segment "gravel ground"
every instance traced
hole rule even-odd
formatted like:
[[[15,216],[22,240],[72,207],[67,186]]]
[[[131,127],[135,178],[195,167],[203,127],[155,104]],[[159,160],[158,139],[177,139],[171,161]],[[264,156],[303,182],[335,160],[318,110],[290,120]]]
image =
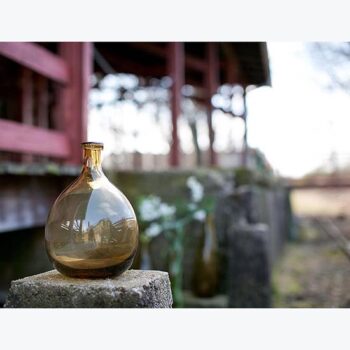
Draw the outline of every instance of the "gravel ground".
[[[350,260],[341,252],[332,239],[317,230],[309,220],[305,219],[302,222],[301,236],[297,242],[287,244],[286,249],[279,263],[276,264],[273,278],[274,290],[274,307],[291,308],[335,308],[350,307]]]

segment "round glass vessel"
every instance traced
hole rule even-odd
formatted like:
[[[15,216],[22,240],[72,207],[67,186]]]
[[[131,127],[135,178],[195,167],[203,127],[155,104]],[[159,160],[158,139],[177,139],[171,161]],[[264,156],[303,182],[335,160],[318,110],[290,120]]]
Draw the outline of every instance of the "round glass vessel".
[[[71,277],[90,278],[100,278],[119,275],[130,268],[137,250],[138,242],[138,225],[134,211],[128,200],[115,186],[110,183],[102,171],[101,160],[102,143],[87,142],[82,144],[83,150],[83,167],[80,176],[67,188],[59,195],[50,211],[45,228],[45,239],[47,253],[55,268],[63,274]]]

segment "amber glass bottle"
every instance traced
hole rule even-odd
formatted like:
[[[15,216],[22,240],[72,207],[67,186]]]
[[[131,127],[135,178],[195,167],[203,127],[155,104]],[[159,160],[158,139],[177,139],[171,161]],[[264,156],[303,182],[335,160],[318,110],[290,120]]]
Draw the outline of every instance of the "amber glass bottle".
[[[194,264],[193,287],[194,294],[200,297],[210,297],[214,296],[217,290],[218,282],[218,270],[217,249],[218,251],[216,232],[212,214],[208,214],[205,221],[202,223],[201,230],[201,236],[200,243],[197,250],[195,264]]]
[[[110,183],[102,171],[101,160],[102,143],[87,142],[82,144],[83,150],[83,167],[80,176],[67,188],[62,192],[53,205],[48,217],[45,229],[45,239],[47,253],[55,268],[63,274],[71,277],[90,278],[99,278],[119,275],[128,269],[132,264],[138,245],[138,225],[134,211],[128,200],[115,186]]]

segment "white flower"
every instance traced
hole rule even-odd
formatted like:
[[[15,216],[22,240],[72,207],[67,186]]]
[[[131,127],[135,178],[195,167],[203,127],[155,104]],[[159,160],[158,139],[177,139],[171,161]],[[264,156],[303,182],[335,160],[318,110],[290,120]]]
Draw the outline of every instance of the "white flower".
[[[167,203],[163,203],[159,197],[155,196],[149,196],[148,198],[144,199],[141,203],[139,207],[139,209],[141,220],[146,221],[152,221],[158,219],[162,217],[169,217],[174,215],[176,211],[176,207],[168,205]]]
[[[193,211],[194,210],[197,208],[196,204],[192,203],[189,203],[187,206],[189,210]]]
[[[206,212],[203,210],[199,210],[195,212],[193,216],[194,219],[202,222],[205,220],[206,216]]]
[[[162,231],[162,229],[160,225],[156,223],[152,223],[145,231],[146,236],[150,237],[148,238],[153,238],[159,235]]]
[[[159,197],[155,196],[149,196],[148,198],[143,200],[140,205],[139,208],[140,215],[142,220],[145,221],[151,221],[156,219],[160,217],[161,215],[159,208],[161,204],[161,200]]]
[[[190,176],[187,180],[187,187],[190,189],[191,193],[191,197],[194,202],[198,202],[202,200],[204,194],[204,190],[203,186],[194,176]]]
[[[161,203],[159,209],[160,215],[162,216],[166,216],[168,217],[174,215],[176,211],[176,208],[165,203]]]

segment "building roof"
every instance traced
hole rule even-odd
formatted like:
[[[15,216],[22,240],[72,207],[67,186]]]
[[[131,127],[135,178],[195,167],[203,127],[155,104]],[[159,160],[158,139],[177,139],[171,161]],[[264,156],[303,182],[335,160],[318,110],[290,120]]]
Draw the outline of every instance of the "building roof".
[[[119,73],[129,73],[147,78],[154,77],[162,77],[167,75],[167,43],[130,42],[116,43],[111,43],[99,42],[95,44],[95,53],[104,59],[107,64],[104,70],[100,64],[95,64],[95,72],[108,73],[106,70],[112,70]],[[239,84],[243,86],[253,85],[257,86],[270,85],[270,75],[266,43],[258,42],[240,42],[226,43],[217,43],[218,49],[219,81],[222,85],[226,83],[233,84]],[[206,43],[200,42],[186,42],[184,47],[185,49],[185,62],[186,72],[185,77],[186,83],[196,86],[203,86],[203,74],[206,70],[207,65],[206,54]]]

